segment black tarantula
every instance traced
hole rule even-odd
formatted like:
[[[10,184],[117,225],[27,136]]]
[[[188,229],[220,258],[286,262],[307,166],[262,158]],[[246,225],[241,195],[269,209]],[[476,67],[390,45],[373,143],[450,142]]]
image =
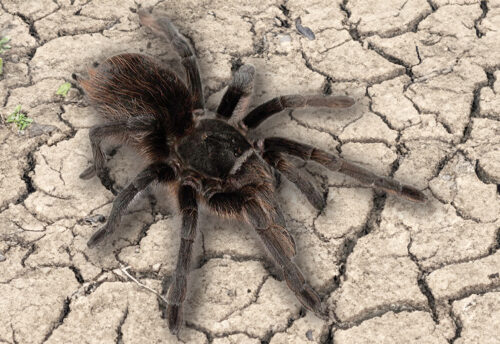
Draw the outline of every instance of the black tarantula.
[[[211,113],[204,108],[203,90],[194,50],[185,38],[166,17],[156,18],[141,10],[139,16],[141,23],[169,41],[180,56],[186,73],[186,84],[174,73],[151,58],[140,54],[121,54],[108,59],[96,69],[89,71],[89,79],[79,81],[90,101],[106,120],[105,124],[94,126],[89,133],[94,159],[93,165],[85,170],[80,177],[86,179],[96,175],[102,180],[106,174],[105,157],[101,147],[101,140],[111,137],[136,148],[150,164],[115,198],[107,223],[93,234],[88,242],[88,247],[93,247],[118,228],[120,220],[128,205],[139,192],[154,181],[170,185],[176,193],[182,218],[181,239],[177,264],[167,295],[168,304],[167,311],[168,325],[172,333],[177,333],[183,322],[183,303],[185,299],[193,243],[197,232],[198,204],[203,202],[218,215],[239,218],[253,226],[280,270],[288,286],[305,307],[319,315],[323,312],[320,298],[307,282],[293,260],[296,250],[294,239],[287,230],[283,215],[275,196],[275,171],[278,171],[297,186],[316,209],[323,209],[325,202],[323,196],[288,159],[286,155],[293,155],[305,161],[314,161],[331,170],[346,174],[359,180],[362,184],[419,202],[425,201],[425,196],[415,188],[375,174],[322,150],[285,138],[273,137],[251,141],[246,136],[247,131],[255,128],[267,118],[283,110],[311,106],[315,107],[344,108],[353,105],[353,99],[345,96],[316,96],[288,95],[274,98],[248,112],[252,91],[255,68],[247,63],[237,70],[215,113]]]

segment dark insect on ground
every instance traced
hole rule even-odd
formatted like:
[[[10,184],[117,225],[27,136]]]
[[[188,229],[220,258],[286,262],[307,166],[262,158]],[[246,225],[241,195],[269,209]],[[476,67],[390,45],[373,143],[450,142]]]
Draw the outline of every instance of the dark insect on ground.
[[[123,54],[111,57],[89,72],[89,79],[79,81],[89,100],[104,119],[105,123],[91,128],[90,137],[94,161],[81,175],[84,180],[97,175],[102,180],[106,179],[105,155],[100,145],[103,139],[112,138],[120,143],[132,146],[140,152],[149,165],[116,196],[106,224],[92,235],[87,246],[94,246],[119,227],[121,218],[133,198],[151,183],[156,182],[170,185],[176,192],[182,217],[181,238],[177,264],[167,295],[167,313],[168,325],[172,333],[177,334],[183,323],[183,305],[186,296],[187,280],[194,241],[196,237],[199,204],[203,202],[217,215],[238,218],[253,226],[282,274],[288,286],[304,306],[320,316],[324,315],[321,299],[308,283],[293,260],[296,250],[294,239],[287,230],[283,214],[275,196],[276,170],[296,185],[315,208],[322,209],[325,205],[324,196],[289,159],[290,154],[303,160],[316,162],[331,170],[347,174],[365,185],[422,203],[426,198],[419,190],[389,178],[376,175],[337,156],[314,147],[282,137],[271,137],[254,141],[247,138],[247,132],[257,127],[267,118],[286,109],[307,107],[347,108],[354,104],[354,100],[348,96],[290,95],[276,97],[248,111],[252,93],[255,68],[245,63],[236,72],[215,113],[205,110],[202,84],[194,51],[187,40],[166,17],[156,18],[143,10],[139,15],[141,23],[170,42],[179,55],[186,74],[186,83],[173,72],[150,57],[139,54]]]

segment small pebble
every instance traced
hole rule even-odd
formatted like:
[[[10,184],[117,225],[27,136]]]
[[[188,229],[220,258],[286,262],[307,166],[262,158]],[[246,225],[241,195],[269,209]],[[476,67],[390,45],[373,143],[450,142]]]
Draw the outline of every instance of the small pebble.
[[[302,26],[301,23],[301,19],[302,18],[298,17],[295,22],[296,30],[297,28],[298,32],[310,40],[314,40],[315,39],[315,35],[311,29],[307,27]]]
[[[2,262],[6,260],[6,258],[1,252],[0,254],[0,262]]]
[[[314,340],[313,336],[313,332],[312,330],[308,330],[306,333],[306,337],[309,341],[313,341]]]
[[[282,35],[279,40],[280,42],[280,44],[287,44],[291,42],[291,37],[288,35]]]
[[[96,215],[89,216],[84,218],[84,221],[89,224],[94,224],[99,222],[100,223],[104,223],[105,221],[105,217],[101,214],[94,214]]]

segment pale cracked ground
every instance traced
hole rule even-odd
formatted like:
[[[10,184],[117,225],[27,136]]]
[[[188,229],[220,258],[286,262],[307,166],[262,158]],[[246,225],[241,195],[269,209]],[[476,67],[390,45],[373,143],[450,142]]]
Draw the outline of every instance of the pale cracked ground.
[[[0,78],[1,127],[0,186],[0,343],[10,343],[339,343],[500,343],[500,2],[467,0],[307,1],[205,1],[0,0],[0,36],[10,36],[12,48],[4,53],[4,74]],[[178,61],[166,43],[138,25],[137,9],[141,7],[167,14],[195,44],[210,108],[215,109],[234,68],[243,62],[257,66],[254,105],[281,93],[346,94],[356,98],[355,107],[340,111],[314,110],[288,111],[265,122],[259,135],[286,135],[325,148],[380,173],[394,177],[423,189],[429,200],[424,206],[377,194],[346,177],[327,172],[312,164],[303,167],[325,191],[327,207],[318,214],[292,184],[283,180],[278,192],[299,249],[297,262],[312,285],[319,291],[330,313],[327,321],[305,312],[283,282],[279,281],[250,227],[206,215],[202,216],[185,315],[187,323],[178,339],[170,335],[162,315],[163,304],[154,293],[139,286],[127,274],[160,293],[165,290],[174,267],[179,240],[178,217],[166,190],[151,188],[124,219],[122,229],[101,249],[87,249],[86,241],[99,224],[87,221],[109,213],[113,195],[96,180],[82,181],[77,176],[91,161],[88,130],[98,120],[75,83],[74,74],[85,76],[88,67],[118,52],[143,52],[178,67]],[[131,151],[120,147],[109,162],[116,189],[122,188],[141,168]],[[4,119],[19,103],[35,123],[22,136]],[[293,24],[297,17],[316,34],[315,41],[300,35]],[[55,95],[56,88],[67,80],[74,86],[66,98]]]

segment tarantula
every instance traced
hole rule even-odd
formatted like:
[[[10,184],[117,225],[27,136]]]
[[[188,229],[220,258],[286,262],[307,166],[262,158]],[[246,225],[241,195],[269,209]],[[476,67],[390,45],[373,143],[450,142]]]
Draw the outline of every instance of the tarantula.
[[[139,17],[141,23],[169,41],[180,56],[186,75],[185,83],[175,73],[147,56],[139,54],[123,54],[111,57],[95,69],[89,70],[89,79],[79,81],[91,103],[105,120],[104,124],[93,126],[89,133],[94,163],[79,176],[85,180],[95,175],[103,180],[106,174],[105,157],[101,147],[102,140],[110,137],[136,148],[142,154],[149,165],[116,196],[106,224],[92,235],[88,242],[88,247],[93,247],[118,228],[121,218],[132,199],[152,182],[168,184],[175,190],[182,219],[181,238],[177,264],[167,295],[167,318],[170,331],[176,334],[183,323],[183,304],[186,296],[187,278],[197,227],[198,207],[202,202],[218,215],[239,218],[253,226],[280,270],[288,286],[306,308],[320,315],[323,311],[320,297],[306,281],[293,259],[296,254],[295,241],[287,230],[282,212],[275,196],[276,170],[296,185],[314,207],[320,210],[326,205],[323,196],[295,165],[290,162],[286,155],[293,155],[303,160],[316,162],[331,170],[349,175],[365,185],[401,196],[420,203],[426,199],[421,192],[412,187],[373,173],[320,149],[285,138],[273,137],[253,141],[246,137],[246,133],[274,114],[284,110],[310,106],[314,107],[345,108],[354,104],[354,99],[344,96],[321,96],[286,95],[274,98],[248,112],[253,87],[254,67],[248,64],[242,65],[236,72],[215,113],[206,110],[198,65],[193,48],[167,17],[157,18],[141,10]]]

